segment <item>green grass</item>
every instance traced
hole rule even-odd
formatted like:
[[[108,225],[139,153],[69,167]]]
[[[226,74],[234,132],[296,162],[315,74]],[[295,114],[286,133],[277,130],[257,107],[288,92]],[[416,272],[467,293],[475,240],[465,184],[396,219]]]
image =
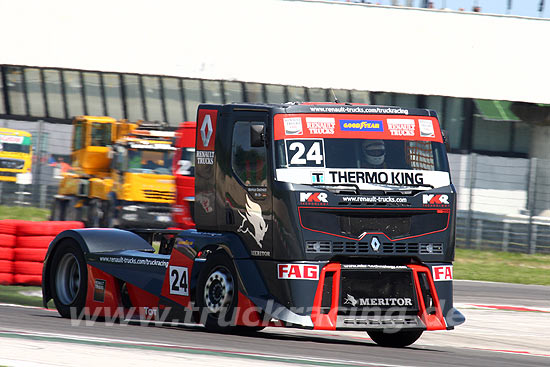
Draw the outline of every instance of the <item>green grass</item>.
[[[5,303],[32,306],[42,307],[41,287],[25,286],[0,286],[0,303]],[[30,293],[34,294],[35,293],[40,292],[40,296],[29,295],[25,293]]]
[[[50,215],[50,210],[32,207],[10,206],[0,205],[0,219],[15,219],[35,221],[39,221],[48,220]]]
[[[512,283],[529,284],[550,285],[550,255],[532,255],[502,252],[457,249],[454,265],[454,279],[461,279],[491,281]]]

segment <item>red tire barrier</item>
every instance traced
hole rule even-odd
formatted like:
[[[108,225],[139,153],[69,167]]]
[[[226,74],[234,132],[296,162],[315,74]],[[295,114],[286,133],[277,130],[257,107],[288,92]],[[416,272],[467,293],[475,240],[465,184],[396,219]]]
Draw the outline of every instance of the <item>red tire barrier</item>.
[[[14,262],[9,260],[0,260],[0,272],[3,273],[14,273]]]
[[[36,275],[18,274],[14,274],[13,277],[13,283],[11,284],[18,285],[19,285],[41,286],[42,282],[42,275]]]
[[[3,247],[12,248],[16,246],[16,237],[15,235],[7,234],[1,234],[0,232],[0,247]]]
[[[17,225],[20,223],[25,222],[24,220],[6,219],[4,220],[0,220],[0,234],[15,235],[17,234]]]
[[[0,285],[12,285],[14,281],[14,276],[12,273],[8,273],[0,272]]]
[[[17,262],[21,261],[42,262],[44,261],[47,252],[47,248],[14,248],[13,259]],[[0,253],[1,255],[1,250]]]
[[[14,266],[14,271],[12,272],[16,275],[41,275],[42,273],[43,264],[42,262],[20,261],[15,261],[17,262],[13,262]]]
[[[0,260],[4,260],[13,261],[15,258],[15,252],[13,248],[0,247]]]
[[[16,238],[16,248],[34,248],[47,249],[50,243],[56,236],[21,236]]]
[[[17,224],[17,236],[55,236],[64,230],[84,228],[83,222],[75,221],[46,221],[36,222],[28,221],[24,221]]]

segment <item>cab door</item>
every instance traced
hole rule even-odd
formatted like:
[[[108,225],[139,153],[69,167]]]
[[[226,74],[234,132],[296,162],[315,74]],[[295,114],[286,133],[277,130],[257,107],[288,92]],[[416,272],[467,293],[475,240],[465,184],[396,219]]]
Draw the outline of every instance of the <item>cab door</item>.
[[[246,245],[252,256],[264,258],[272,256],[273,226],[272,193],[271,194],[272,169],[266,146],[267,142],[267,133],[268,112],[233,111],[229,119],[232,128],[231,135],[230,176],[225,182],[225,195],[224,202],[225,222],[231,231],[237,234]]]

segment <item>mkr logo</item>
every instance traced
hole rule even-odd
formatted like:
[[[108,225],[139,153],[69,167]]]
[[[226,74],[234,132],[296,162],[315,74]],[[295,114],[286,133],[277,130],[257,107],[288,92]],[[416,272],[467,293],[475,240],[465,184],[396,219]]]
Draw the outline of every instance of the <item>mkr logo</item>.
[[[314,193],[307,193],[301,192],[300,195],[300,200],[301,202],[320,203],[328,203],[328,199],[327,201],[328,195],[325,193],[318,192]]]

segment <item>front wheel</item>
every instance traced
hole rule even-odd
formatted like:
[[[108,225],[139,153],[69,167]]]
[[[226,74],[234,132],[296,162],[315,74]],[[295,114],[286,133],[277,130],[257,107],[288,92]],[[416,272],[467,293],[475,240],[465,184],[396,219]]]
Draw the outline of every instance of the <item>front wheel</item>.
[[[87,272],[85,259],[81,249],[74,241],[64,241],[58,245],[53,256],[49,272],[50,292],[54,301],[56,308],[61,316],[65,318],[76,318],[80,317],[85,305],[87,289]]]
[[[377,344],[384,347],[388,347],[399,348],[407,346],[412,344],[419,339],[423,332],[423,330],[401,330],[397,331],[371,330],[367,332],[370,338]]]
[[[107,203],[106,208],[103,213],[103,217],[105,219],[103,220],[105,227],[110,228],[117,228],[119,225],[119,213],[117,209],[116,210],[116,205],[114,200],[109,200]]]
[[[71,221],[81,221],[82,219],[82,207],[80,203],[79,204],[79,199],[75,197],[71,197],[70,200],[67,201],[65,205],[65,211],[64,220]]]
[[[55,198],[57,199],[54,199],[53,207],[51,213],[50,220],[53,221],[62,221],[65,219],[65,215],[66,201],[62,200]]]
[[[230,260],[224,253],[218,252],[210,256],[205,264],[205,267],[198,278],[196,301],[200,314],[200,320],[209,331],[220,332],[230,331],[234,326],[234,312],[237,307],[238,299],[238,289],[236,273],[234,266]]]
[[[101,207],[101,203],[98,199],[94,199],[89,202],[87,216],[86,226],[88,227],[97,228],[101,227],[101,224],[103,220],[103,212]]]

